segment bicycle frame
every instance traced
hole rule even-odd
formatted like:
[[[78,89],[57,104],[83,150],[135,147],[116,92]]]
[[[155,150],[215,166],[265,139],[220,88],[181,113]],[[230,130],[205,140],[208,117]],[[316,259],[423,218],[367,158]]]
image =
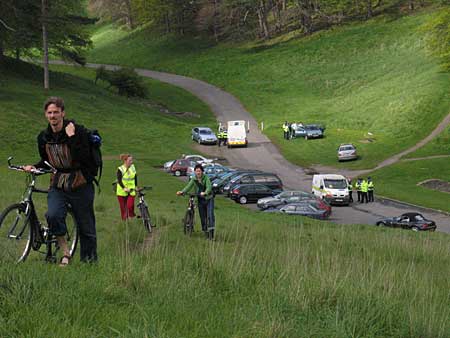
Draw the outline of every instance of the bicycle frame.
[[[44,243],[46,247],[45,252],[40,252],[46,254],[45,260],[55,262],[56,260],[56,252],[59,248],[57,245],[57,241],[56,237],[50,234],[49,227],[42,224],[39,220],[32,197],[34,192],[48,194],[48,190],[40,189],[36,187],[37,176],[49,173],[55,173],[56,169],[48,163],[46,164],[53,169],[36,169],[28,173],[30,180],[18,204],[23,206],[24,212],[26,219],[23,227],[17,235],[11,235],[16,230],[17,222],[8,230],[8,237],[20,239],[29,224],[31,230],[30,233],[30,238],[31,248],[37,252]],[[24,172],[23,166],[16,166],[11,164],[12,157],[8,157],[8,169]],[[74,239],[75,243],[71,248],[74,253],[77,243],[77,228]],[[67,212],[71,214],[71,208],[70,204],[67,204]],[[52,245],[55,244],[56,251],[52,253]],[[23,259],[25,261],[27,254],[26,254]],[[77,227],[76,222],[74,227]]]

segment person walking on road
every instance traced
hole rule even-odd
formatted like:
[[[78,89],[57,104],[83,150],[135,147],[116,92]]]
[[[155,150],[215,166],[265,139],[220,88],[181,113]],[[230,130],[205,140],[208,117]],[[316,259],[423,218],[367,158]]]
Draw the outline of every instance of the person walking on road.
[[[374,184],[370,176],[368,178],[368,202],[374,202]]]
[[[348,184],[349,198],[349,202],[352,203],[353,203],[353,191],[352,180],[350,179],[348,179]]]
[[[120,208],[121,216],[122,220],[126,220],[129,218],[133,218],[136,216],[134,210],[135,194],[136,196],[137,178],[136,169],[133,163],[133,157],[129,154],[121,154],[120,158],[124,163],[120,166],[119,166],[116,174],[117,178],[117,182],[116,193],[118,200]]]
[[[360,202],[361,202],[361,180],[362,179],[358,178],[356,184],[355,182],[355,187],[357,191],[357,201]]]
[[[364,178],[361,183],[361,203],[368,203],[368,183]]]
[[[183,195],[187,193],[194,188],[196,189],[196,193],[198,201],[198,210],[201,221],[202,229],[208,237],[209,239],[214,240],[215,225],[214,204],[214,195],[212,189],[212,185],[210,180],[208,176],[204,173],[204,169],[201,164],[197,164],[194,168],[195,176],[191,178],[189,182],[181,191],[177,191],[177,195]]]
[[[46,215],[51,234],[55,235],[63,255],[60,261],[60,266],[67,266],[72,258],[69,251],[66,239],[67,228],[66,224],[67,204],[71,205],[80,235],[80,258],[82,262],[97,262],[97,248],[96,225],[94,206],[95,189],[93,183],[96,173],[96,168],[91,156],[89,136],[87,129],[73,121],[65,119],[65,109],[64,100],[59,97],[49,97],[44,104],[44,112],[49,126],[39,134],[37,140],[40,157],[40,161],[34,165],[24,166],[24,170],[29,172],[37,168],[43,168],[47,166],[46,161],[58,171],[51,174],[47,198],[48,208]]]

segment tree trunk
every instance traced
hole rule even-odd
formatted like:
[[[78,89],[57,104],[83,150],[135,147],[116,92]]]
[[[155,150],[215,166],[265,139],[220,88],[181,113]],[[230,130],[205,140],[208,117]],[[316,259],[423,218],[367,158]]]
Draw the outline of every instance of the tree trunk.
[[[48,9],[47,0],[42,0],[42,25],[43,47],[43,56],[44,78],[44,89],[47,90],[49,89],[49,70],[48,49],[48,42],[47,23]]]
[[[170,19],[169,14],[166,12],[164,15],[165,24],[166,34],[169,34],[171,30]]]
[[[267,16],[264,0],[259,0],[259,5],[257,9],[258,18],[261,34],[262,35],[264,39],[266,39],[270,38],[270,35],[268,27]]]
[[[219,18],[218,4],[219,0],[214,0],[213,20],[213,32],[215,40],[217,43],[219,40],[218,36],[219,32],[219,26],[218,22],[219,22],[218,18]]]
[[[298,7],[300,8],[300,24],[303,29],[304,29],[306,34],[311,34],[313,29],[312,19],[311,12],[311,5],[309,0],[297,0]]]
[[[134,27],[134,21],[132,15],[132,10],[131,1],[129,0],[125,0],[126,16],[126,24],[129,29],[133,29]]]
[[[372,17],[373,16],[372,1],[373,0],[366,0],[366,7],[367,13],[366,15],[368,19]]]
[[[415,7],[414,2],[414,0],[410,0],[409,3],[409,7],[411,11],[414,11]]]
[[[18,62],[20,59],[20,49],[18,48],[16,48],[15,53],[15,57]]]

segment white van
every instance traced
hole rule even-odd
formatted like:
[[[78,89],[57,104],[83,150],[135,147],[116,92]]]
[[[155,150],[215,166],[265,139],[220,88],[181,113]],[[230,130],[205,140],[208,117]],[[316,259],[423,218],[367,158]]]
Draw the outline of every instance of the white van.
[[[348,181],[344,176],[335,174],[318,174],[313,176],[312,189],[312,193],[316,196],[325,200],[331,204],[338,204],[349,205],[349,198]]]
[[[247,133],[245,125],[245,121],[238,120],[240,121],[228,121],[227,136],[227,142],[228,148],[230,148],[234,146],[242,146],[246,147],[248,143],[247,138]]]

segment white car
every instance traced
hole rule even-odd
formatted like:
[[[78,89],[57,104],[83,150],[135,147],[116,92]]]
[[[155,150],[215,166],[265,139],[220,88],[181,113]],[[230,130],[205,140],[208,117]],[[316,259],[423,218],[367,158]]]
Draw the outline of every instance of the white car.
[[[201,164],[206,163],[211,163],[215,160],[206,158],[204,156],[193,154],[195,155],[185,155],[183,158],[191,160]],[[174,160],[164,163],[164,170],[168,172],[169,170],[170,172],[170,168],[175,160]]]

